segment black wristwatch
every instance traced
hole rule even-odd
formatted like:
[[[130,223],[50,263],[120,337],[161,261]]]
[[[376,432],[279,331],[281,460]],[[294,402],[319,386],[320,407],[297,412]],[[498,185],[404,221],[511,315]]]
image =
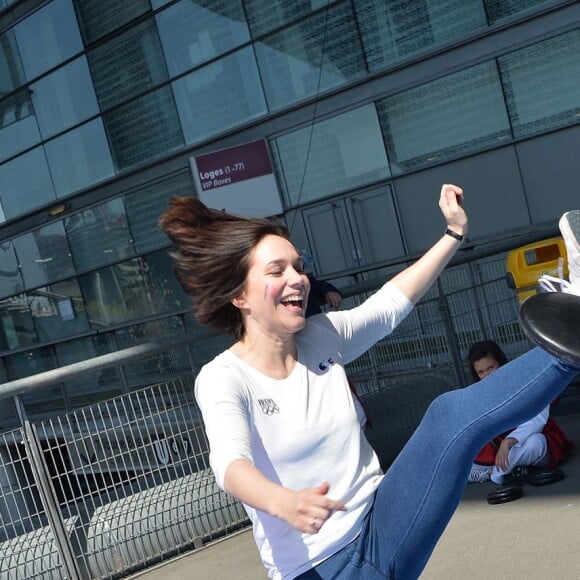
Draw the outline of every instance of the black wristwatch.
[[[444,233],[463,243],[467,243],[470,239],[466,236],[459,234],[451,229],[447,227]]]

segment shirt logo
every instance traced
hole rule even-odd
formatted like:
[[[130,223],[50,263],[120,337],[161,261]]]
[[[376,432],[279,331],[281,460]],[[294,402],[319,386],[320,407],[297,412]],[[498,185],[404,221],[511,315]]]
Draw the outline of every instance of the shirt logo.
[[[280,412],[279,406],[275,403],[273,399],[258,399],[258,402],[260,405],[263,413],[267,415],[272,415]]]
[[[329,358],[325,360],[320,362],[318,366],[319,370],[323,371],[323,372],[327,370],[330,366],[334,364],[333,358]]]

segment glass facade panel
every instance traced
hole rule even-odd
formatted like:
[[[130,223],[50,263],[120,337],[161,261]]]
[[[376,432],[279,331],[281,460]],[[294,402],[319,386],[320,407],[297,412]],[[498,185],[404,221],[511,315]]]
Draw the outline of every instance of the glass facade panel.
[[[159,313],[184,310],[191,305],[191,301],[181,288],[174,274],[172,262],[166,250],[161,250],[144,257],[144,277],[147,288],[148,297],[150,301],[152,311]]]
[[[177,375],[190,371],[189,362],[185,348],[150,355],[138,360],[128,361],[123,367],[128,386],[132,389],[138,389],[147,385],[169,380]],[[184,333],[184,326],[181,317],[174,316],[137,325],[115,331],[115,336],[118,348],[123,348],[156,341],[161,336],[166,337],[179,335]]]
[[[98,106],[86,60],[84,56],[55,71],[50,75],[31,85],[32,100],[40,129],[43,138],[47,138],[57,133],[83,121],[99,112]]]
[[[239,0],[207,0],[193,3],[189,0],[183,0],[156,15],[156,19],[169,71],[171,77],[187,71],[232,49],[249,40],[249,32],[244,18],[243,9]]]
[[[164,250],[145,257],[135,258],[108,268],[89,273],[80,277],[80,282],[92,328],[97,329],[149,316],[153,314],[181,310],[189,306],[189,301],[180,288],[175,279],[170,261]]]
[[[377,115],[374,105],[367,105],[276,139],[275,144],[276,160],[287,203],[291,206],[307,202],[385,178],[390,175],[388,162]]]
[[[0,298],[1,298],[22,292],[24,288],[20,270],[12,242],[10,241],[0,242]]]
[[[24,347],[30,346],[38,342],[27,298],[25,294],[21,294],[0,301],[0,351],[9,350],[13,350]]]
[[[53,347],[45,348],[14,354],[4,359],[9,380],[15,380],[57,368]],[[27,413],[31,417],[35,415],[45,416],[52,411],[60,411],[66,409],[61,384],[41,388],[30,394],[23,395],[22,400]]]
[[[8,357],[4,358],[8,380],[15,380],[33,375],[56,368],[54,354],[51,348],[44,348],[15,354]]]
[[[122,260],[134,254],[134,250],[122,200],[117,198],[66,218],[64,224],[72,252],[73,260],[76,266],[77,272],[93,269]]]
[[[101,118],[98,118],[90,122],[46,143],[45,148],[57,196],[62,197],[107,178],[115,173],[107,139]]]
[[[121,379],[119,370],[115,367],[80,373],[73,378],[63,381],[63,385],[66,393],[69,406],[73,408],[86,406],[121,394]],[[55,346],[59,367],[61,367],[97,357],[114,351],[111,336],[106,333],[62,343]]]
[[[161,336],[167,337],[180,335],[184,333],[184,324],[180,315],[152,321],[141,324],[133,325],[120,329],[114,331],[115,339],[118,349],[122,349],[155,341]]]
[[[358,31],[353,25],[354,17],[349,3],[342,3],[336,7],[315,15],[304,21],[269,37],[256,44],[256,53],[269,109],[278,109],[292,103],[365,76],[367,72]]]
[[[490,61],[386,98],[377,103],[393,174],[399,173],[428,164],[457,157],[501,143],[511,139],[510,127],[498,73],[495,61]]]
[[[189,301],[180,288],[174,277],[171,264],[165,250],[143,257],[135,258],[110,267],[82,275],[79,280],[92,328],[98,329],[128,321],[147,317],[153,314],[185,309],[189,306]]]
[[[485,10],[481,0],[421,0],[413,2],[406,0],[391,0],[387,2],[380,0],[359,0],[354,3],[369,69],[372,72],[382,70],[403,59],[412,57],[423,52],[464,37],[471,32],[487,27],[487,20]]]
[[[9,94],[25,83],[25,79],[24,70],[22,64],[17,44],[13,30],[8,30],[0,36],[0,94],[5,95]]]
[[[67,401],[70,407],[83,407],[121,394],[121,378],[116,367],[92,371],[85,371],[70,379],[62,382],[67,396]],[[55,348],[59,366],[65,366],[113,352],[114,348],[109,334],[98,334],[98,335],[57,344]]]
[[[4,431],[7,430],[12,429],[18,426],[20,422],[13,398],[9,398],[0,400],[0,430]],[[3,367],[2,359],[0,361],[0,380],[3,384],[7,381]]]
[[[46,342],[64,338],[84,333],[90,330],[87,317],[77,281],[73,278],[65,281],[29,292],[28,297],[29,305],[37,335],[40,342]]]
[[[143,279],[144,261],[140,258],[134,258],[122,263],[89,273],[79,277],[79,282],[87,311],[91,327],[98,330],[114,325],[149,316],[152,314],[151,306],[147,294],[147,287]]]
[[[104,116],[104,122],[111,145],[115,166],[117,170],[138,165],[158,156],[167,154],[172,151],[183,147],[183,134],[181,129],[173,95],[169,87],[164,87],[114,110]],[[198,110],[195,121],[200,123],[205,120]]]
[[[89,52],[88,57],[94,84],[101,110],[106,110],[135,96],[142,93],[167,80],[167,71],[156,27],[153,18],[132,28],[110,41]]]
[[[27,80],[31,80],[78,53],[83,49],[83,45],[71,0],[54,0],[25,19],[14,27],[17,42]]]
[[[73,276],[75,272],[66,236],[62,222],[57,222],[14,239],[13,242],[26,288],[34,288],[57,280]]]
[[[513,131],[516,137],[523,137],[561,126],[578,123],[580,116],[580,48],[580,30],[576,30],[512,53],[498,59]]]
[[[158,226],[158,221],[161,215],[168,207],[169,198],[175,196],[191,196],[194,188],[190,172],[180,174],[156,183],[125,196],[124,201],[125,208],[136,251],[140,255],[170,244],[168,239]]]
[[[13,31],[10,30],[0,36],[0,161],[9,157],[39,142],[40,138],[33,112],[29,89],[16,90],[25,82],[24,72]]]
[[[55,200],[56,198],[43,147],[39,147],[1,165],[0,166],[0,198],[6,219],[11,219]]]
[[[504,0],[485,0],[486,9],[490,23],[492,24],[510,17],[515,16],[538,7],[557,4],[560,2],[553,0],[511,0],[507,2]]]
[[[24,89],[12,95],[0,100],[0,162],[40,142],[40,134],[31,99],[29,89]]]
[[[121,2],[118,0],[74,0],[81,28],[85,42],[87,45],[122,26],[151,9],[148,0],[134,0]]]
[[[16,0],[0,0],[0,8],[3,8],[13,3]]]
[[[332,0],[312,0],[306,1],[286,0],[244,0],[249,24],[253,37],[261,35],[283,25],[294,21],[299,18],[303,17],[316,10],[337,3]]]
[[[247,48],[239,51],[221,60],[206,66],[185,77],[174,82],[173,87],[185,138],[189,145],[266,114],[266,106],[259,76],[252,48]]]

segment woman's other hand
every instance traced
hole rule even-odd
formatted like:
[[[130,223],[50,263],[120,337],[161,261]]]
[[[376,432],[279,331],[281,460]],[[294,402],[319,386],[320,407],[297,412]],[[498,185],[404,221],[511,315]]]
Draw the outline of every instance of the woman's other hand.
[[[318,533],[326,521],[334,511],[346,511],[346,506],[341,502],[331,499],[326,496],[329,490],[329,484],[326,481],[315,488],[307,488],[294,492],[289,499],[290,499],[280,515],[283,519],[293,527],[302,533],[313,534]]]

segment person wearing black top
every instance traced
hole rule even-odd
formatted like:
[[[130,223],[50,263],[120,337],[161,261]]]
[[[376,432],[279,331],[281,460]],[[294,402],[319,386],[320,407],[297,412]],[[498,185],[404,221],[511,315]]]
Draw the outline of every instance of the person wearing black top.
[[[320,314],[322,305],[327,304],[334,309],[339,309],[342,299],[342,295],[337,288],[328,282],[316,279],[312,273],[307,274],[311,286],[305,314],[306,318],[315,314]]]

